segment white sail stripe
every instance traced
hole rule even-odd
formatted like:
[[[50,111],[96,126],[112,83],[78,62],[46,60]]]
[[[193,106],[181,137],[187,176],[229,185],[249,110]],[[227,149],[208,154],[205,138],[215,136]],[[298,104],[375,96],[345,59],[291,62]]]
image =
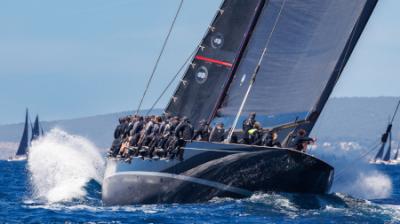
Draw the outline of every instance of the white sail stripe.
[[[133,175],[144,176],[164,177],[191,182],[203,185],[208,186],[222,190],[231,192],[242,195],[248,197],[250,196],[254,193],[248,190],[228,185],[213,181],[182,175],[158,172],[136,171],[129,171],[127,172],[120,172],[113,175],[107,178],[109,178],[115,176]]]

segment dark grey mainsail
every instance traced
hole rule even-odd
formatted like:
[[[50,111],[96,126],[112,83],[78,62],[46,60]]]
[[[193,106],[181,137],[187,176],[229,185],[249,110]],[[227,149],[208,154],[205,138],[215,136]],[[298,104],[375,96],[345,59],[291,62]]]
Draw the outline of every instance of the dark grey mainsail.
[[[40,137],[40,131],[39,116],[37,115],[35,119],[34,125],[32,129],[32,132],[31,141],[33,141]]]
[[[27,108],[26,112],[24,128],[22,137],[17,151],[16,156],[20,156],[28,154],[27,153],[27,152],[29,145],[29,132],[28,119],[29,121],[28,114],[28,110]]]
[[[392,141],[392,132],[389,133],[388,147],[384,157],[383,158],[384,161],[389,161],[391,158]]]
[[[375,157],[374,160],[376,161],[383,158],[384,153],[387,142],[387,141],[392,130],[392,124],[390,123],[387,127],[386,132],[382,135],[381,140],[381,145],[378,152]]]
[[[185,74],[173,97],[166,108],[166,112],[178,116],[186,116],[196,125],[199,120],[204,119],[210,120],[213,115],[215,109],[226,90],[235,70],[237,64],[245,47],[261,9],[265,2],[264,0],[253,0],[249,1],[237,0],[226,0],[222,5],[201,44],[191,64]]]
[[[257,112],[257,118],[264,126],[273,128],[299,121],[308,132],[311,130],[345,66],[378,0],[302,0],[270,0],[264,6],[255,28],[224,100],[216,116],[215,121],[222,121],[228,126],[232,125],[234,119],[239,113],[240,117],[238,124],[251,112]],[[254,82],[242,111],[238,111],[253,80]]]

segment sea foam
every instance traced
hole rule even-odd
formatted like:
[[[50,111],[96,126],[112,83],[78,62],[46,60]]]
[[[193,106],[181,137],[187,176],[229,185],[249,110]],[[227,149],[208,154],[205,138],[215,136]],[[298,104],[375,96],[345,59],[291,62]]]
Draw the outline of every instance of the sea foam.
[[[37,199],[44,200],[50,203],[68,201],[75,199],[83,199],[87,194],[85,187],[89,181],[94,180],[100,183],[103,179],[104,167],[105,162],[95,145],[83,137],[71,135],[59,129],[53,129],[43,137],[34,142],[31,147],[28,162],[28,168],[30,172],[33,197]]]

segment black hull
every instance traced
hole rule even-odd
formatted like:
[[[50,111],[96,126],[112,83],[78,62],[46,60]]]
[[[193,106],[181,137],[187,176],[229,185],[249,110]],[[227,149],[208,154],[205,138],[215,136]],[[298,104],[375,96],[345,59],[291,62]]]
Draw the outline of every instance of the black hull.
[[[239,198],[248,197],[257,192],[289,192],[322,194],[329,191],[333,180],[334,169],[326,163],[312,156],[290,149],[259,147],[242,145],[207,143],[202,142],[194,142],[185,146],[184,161],[170,160],[144,160],[140,158],[134,158],[131,164],[113,159],[108,160],[106,173],[103,183],[102,195],[103,201],[106,205],[119,205],[165,203],[193,203],[207,201],[215,197],[226,197]]]

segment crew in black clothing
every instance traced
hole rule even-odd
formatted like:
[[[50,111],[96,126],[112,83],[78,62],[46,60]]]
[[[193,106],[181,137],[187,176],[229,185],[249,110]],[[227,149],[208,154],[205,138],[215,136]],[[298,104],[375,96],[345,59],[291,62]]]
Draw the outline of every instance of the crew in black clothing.
[[[243,133],[243,138],[242,140],[244,144],[250,144],[250,141],[249,130],[253,128],[256,122],[255,117],[256,119],[256,113],[252,112],[253,113],[250,113],[248,118],[245,121],[244,119],[242,127]]]
[[[298,132],[298,133],[294,140],[296,148],[296,150],[301,151],[305,153],[307,149],[308,145],[315,143],[315,139],[306,136],[307,132],[303,129],[300,129]]]
[[[190,122],[187,118],[188,117],[184,117],[177,127],[176,126],[175,135],[178,139],[188,140],[192,140],[193,134],[193,127]]]
[[[169,132],[168,135],[167,142],[166,140],[164,148],[166,151],[166,153],[169,153],[173,151],[175,147],[177,142],[177,137],[176,139],[175,133],[176,129],[180,122],[180,121],[179,117],[175,116],[176,117],[171,118],[169,123],[170,125],[168,131]]]
[[[123,128],[124,118],[119,118],[119,126],[118,124],[114,132],[114,139],[116,139],[120,138],[123,133]]]
[[[138,116],[133,126],[131,132],[130,130],[130,134],[132,137],[132,141],[131,146],[135,146],[136,147],[140,139],[141,133],[145,125],[144,118],[142,116]]]
[[[280,147],[278,148],[282,147],[280,142],[278,140],[278,135],[276,131],[270,131],[272,132],[268,132],[267,136],[266,136],[264,145],[270,147]]]
[[[194,136],[193,136],[192,140],[204,141],[208,141],[209,140],[210,132],[210,128],[206,121],[205,120],[201,120],[199,123],[199,128],[194,132]]]
[[[217,123],[215,127],[212,130],[210,134],[209,141],[212,142],[223,142],[224,140],[225,133],[224,124],[222,123]]]
[[[150,137],[152,138],[151,142],[149,144],[149,157],[152,158],[153,156],[153,154],[156,148],[157,147],[161,137],[161,125],[162,121],[161,117],[157,116],[156,118],[155,116],[153,127],[152,133]]]

